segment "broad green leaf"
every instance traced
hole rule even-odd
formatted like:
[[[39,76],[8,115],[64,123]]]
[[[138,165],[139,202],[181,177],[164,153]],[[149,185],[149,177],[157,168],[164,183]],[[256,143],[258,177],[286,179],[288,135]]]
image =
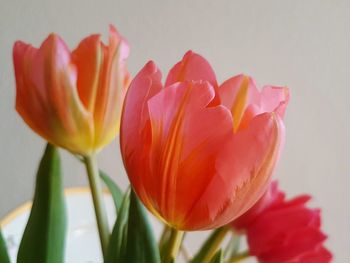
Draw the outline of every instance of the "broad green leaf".
[[[145,209],[136,195],[133,191],[131,193],[129,215],[128,228],[127,241],[126,256],[122,262],[129,263],[161,263],[159,251],[156,241],[153,234],[153,231],[148,221],[147,215]]]
[[[115,224],[110,238],[109,245],[105,261],[105,263],[115,263],[124,262],[121,260],[125,257],[127,238],[127,232],[128,228],[127,228],[129,212],[130,200],[130,193],[128,190],[125,194],[120,207],[117,214],[117,219]]]
[[[121,189],[119,187],[104,171],[100,170],[99,169],[99,174],[101,178],[107,187],[111,194],[117,211],[120,209],[123,198],[123,193]]]
[[[1,230],[0,231],[0,262],[3,263],[11,263],[9,257],[7,249],[6,243],[3,237]]]
[[[223,255],[222,250],[219,250],[214,256],[210,262],[211,263],[223,263]]]
[[[25,229],[20,246],[17,259],[17,263],[26,263],[30,262],[41,263],[64,263],[65,242],[67,222],[66,217],[66,211],[60,164],[59,154],[56,148],[52,145],[48,144],[38,170],[36,180],[36,184],[33,204],[28,222]]]

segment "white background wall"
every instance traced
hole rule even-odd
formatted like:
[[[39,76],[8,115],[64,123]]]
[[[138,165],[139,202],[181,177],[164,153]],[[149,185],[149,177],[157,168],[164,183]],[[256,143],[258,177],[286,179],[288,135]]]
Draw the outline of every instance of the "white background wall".
[[[350,176],[349,172],[350,124],[349,118],[350,72],[350,1],[331,0],[251,1],[218,0],[178,1],[115,1],[70,0],[38,1],[0,0],[0,205],[0,217],[31,197],[33,189],[33,179],[44,144],[43,140],[26,127],[14,109],[15,90],[12,60],[12,46],[15,40],[20,39],[38,46],[50,32],[56,32],[63,37],[71,48],[75,47],[81,39],[91,33],[102,32],[106,37],[109,23],[115,24],[131,44],[132,51],[128,64],[133,76],[151,57],[165,73],[189,49],[199,52],[211,62],[220,81],[242,72],[254,76],[259,84],[288,85],[293,96],[286,115],[287,143],[275,177],[279,178],[282,187],[290,194],[309,193],[315,197],[312,204],[323,209],[324,229],[330,236],[328,244],[335,255],[335,262],[343,263],[350,262],[349,242],[350,238]],[[120,160],[118,147],[115,143],[104,150],[99,159],[100,165],[125,187],[127,183]],[[84,170],[70,155],[63,153],[64,174],[67,186],[85,185]]]

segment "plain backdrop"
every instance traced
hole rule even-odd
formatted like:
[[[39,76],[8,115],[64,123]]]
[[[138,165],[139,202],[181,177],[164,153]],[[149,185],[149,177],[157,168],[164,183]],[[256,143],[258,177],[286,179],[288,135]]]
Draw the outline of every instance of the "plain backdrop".
[[[58,0],[52,1],[26,0],[0,0],[0,163],[1,167],[0,182],[0,218],[19,205],[32,198],[34,177],[45,142],[29,129],[14,110],[15,88],[12,59],[12,47],[15,40],[23,40],[38,46],[50,32],[56,32],[66,41],[70,48],[74,48],[82,38],[92,33],[102,33],[107,41],[108,24],[114,24],[131,43],[131,53],[128,63],[130,72],[135,75],[148,60],[153,59],[164,73],[190,49],[200,53],[210,61],[220,82],[234,75],[241,73],[252,75],[260,86],[265,84],[286,85],[290,88],[292,96],[286,115],[286,146],[274,177],[279,179],[281,187],[291,196],[306,192],[313,196],[312,206],[322,208],[324,230],[329,236],[328,246],[335,255],[335,262],[343,263],[350,262],[349,238],[350,232],[350,183],[349,164],[350,132],[349,107],[350,85],[348,81],[350,74],[350,1],[328,0],[254,1],[250,0],[238,1],[231,0],[165,1],[126,1]],[[119,149],[116,141],[99,155],[99,165],[125,188],[128,183],[120,159]],[[83,167],[66,152],[62,151],[65,182],[67,186],[87,185]],[[193,243],[200,243],[201,235],[192,235]]]

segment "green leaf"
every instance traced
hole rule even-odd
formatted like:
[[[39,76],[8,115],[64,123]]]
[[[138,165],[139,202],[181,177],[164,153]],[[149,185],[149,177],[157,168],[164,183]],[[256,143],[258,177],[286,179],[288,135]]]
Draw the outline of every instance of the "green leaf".
[[[38,170],[36,180],[36,184],[33,204],[28,222],[23,235],[18,254],[17,263],[24,263],[33,262],[40,263],[64,263],[65,241],[67,224],[66,215],[66,211],[59,155],[57,149],[53,146],[48,144]]]
[[[126,247],[127,239],[127,228],[129,212],[130,200],[130,191],[127,191],[125,194],[120,207],[117,214],[118,216],[111,235],[108,248],[106,257],[104,263],[117,263],[122,262],[122,260],[125,256]]]
[[[222,250],[219,250],[214,256],[210,262],[211,263],[223,263],[223,255]]]
[[[129,213],[128,230],[127,241],[126,256],[123,262],[128,263],[160,263],[160,257],[158,247],[155,239],[153,233],[151,226],[149,224],[147,216],[145,209],[133,191],[131,192]]]
[[[121,207],[118,211],[118,216],[110,239],[109,246],[106,258],[104,262],[107,263],[160,263],[160,257],[158,248],[151,227],[150,227],[145,209],[132,190],[130,195],[129,190],[124,196]]]
[[[104,171],[100,170],[99,169],[99,174],[101,178],[107,187],[111,194],[117,211],[120,209],[123,198],[123,193],[121,189],[119,187]]]
[[[5,241],[2,234],[1,229],[0,231],[0,262],[3,263],[11,263],[9,257],[7,250],[6,242]]]

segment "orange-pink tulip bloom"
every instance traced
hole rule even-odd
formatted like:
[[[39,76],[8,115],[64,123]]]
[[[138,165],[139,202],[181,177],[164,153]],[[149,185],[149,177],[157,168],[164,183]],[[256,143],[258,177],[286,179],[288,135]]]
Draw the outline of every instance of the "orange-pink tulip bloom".
[[[119,133],[120,114],[124,97],[129,81],[129,74],[126,68],[125,61],[129,52],[128,44],[112,25],[110,28],[109,45],[102,44],[100,35],[92,35],[82,40],[76,49],[71,52],[61,38],[55,34],[50,34],[42,44],[40,48],[35,48],[28,44],[18,41],[14,44],[13,55],[17,89],[16,102],[16,109],[27,124],[36,132],[51,143],[79,154],[88,154],[98,150],[110,142]]]
[[[268,187],[271,175],[278,159],[284,139],[284,125],[282,120],[289,97],[287,88],[267,86],[258,91],[252,78],[242,75],[231,78],[219,86],[214,73],[208,62],[201,56],[189,51],[183,59],[172,68],[163,86],[161,79],[161,73],[153,62],[147,63],[131,83],[125,100],[121,124],[121,149],[125,166],[132,185],[139,197],[150,211],[173,227],[184,230],[194,230],[211,229],[227,224],[250,208],[262,195]]]

